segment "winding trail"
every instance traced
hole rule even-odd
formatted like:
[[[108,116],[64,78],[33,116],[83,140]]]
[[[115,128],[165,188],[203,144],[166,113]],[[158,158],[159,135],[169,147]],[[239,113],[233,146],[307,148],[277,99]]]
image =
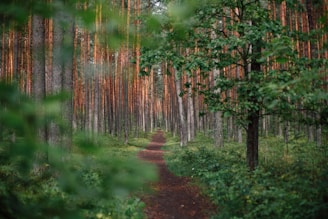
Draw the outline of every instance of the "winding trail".
[[[141,199],[146,205],[144,212],[148,219],[207,219],[209,215],[215,211],[215,207],[207,198],[200,194],[199,188],[190,184],[190,180],[185,177],[178,177],[172,174],[168,169],[163,158],[163,152],[161,149],[165,142],[162,131],[159,130],[153,135],[152,140],[146,148],[146,149],[139,152],[138,156],[145,161],[156,164],[159,171],[159,181],[150,185],[154,191],[152,195],[146,195]]]

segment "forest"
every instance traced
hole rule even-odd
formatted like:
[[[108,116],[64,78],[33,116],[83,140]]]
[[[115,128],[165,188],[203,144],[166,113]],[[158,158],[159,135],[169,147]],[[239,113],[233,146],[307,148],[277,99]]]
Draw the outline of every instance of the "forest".
[[[155,142],[153,136],[162,133],[165,138],[162,148],[166,165],[175,176],[189,178],[217,208],[208,218],[250,218],[319,219],[328,217],[328,0],[69,0],[1,0],[0,5],[0,218],[50,218],[151,219],[144,196],[153,192],[149,185],[161,180],[157,166],[140,159],[140,152]]]

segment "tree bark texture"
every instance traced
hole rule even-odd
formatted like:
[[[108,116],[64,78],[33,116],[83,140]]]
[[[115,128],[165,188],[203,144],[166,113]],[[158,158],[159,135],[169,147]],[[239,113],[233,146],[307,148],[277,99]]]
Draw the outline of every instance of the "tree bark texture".
[[[175,81],[176,91],[178,103],[179,113],[180,131],[180,146],[186,146],[188,138],[187,137],[187,128],[185,111],[182,98],[180,95],[181,91],[181,79],[176,70],[175,71]]]

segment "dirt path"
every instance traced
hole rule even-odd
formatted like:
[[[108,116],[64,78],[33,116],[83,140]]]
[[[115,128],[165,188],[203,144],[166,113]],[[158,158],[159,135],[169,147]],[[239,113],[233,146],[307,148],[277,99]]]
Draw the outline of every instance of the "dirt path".
[[[154,191],[153,195],[146,196],[141,199],[146,203],[145,213],[149,219],[203,219],[208,218],[208,214],[214,211],[215,207],[203,196],[200,193],[199,188],[189,184],[190,179],[183,177],[178,177],[174,175],[168,170],[164,160],[163,159],[163,152],[161,148],[165,142],[162,131],[158,131],[153,137],[151,142],[147,147],[147,148],[139,153],[139,157],[144,160],[153,163],[157,165],[159,170],[159,181],[151,185]]]

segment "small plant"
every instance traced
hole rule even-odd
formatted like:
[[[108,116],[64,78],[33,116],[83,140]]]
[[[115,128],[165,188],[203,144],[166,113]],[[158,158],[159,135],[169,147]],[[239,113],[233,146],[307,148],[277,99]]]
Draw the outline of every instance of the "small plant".
[[[301,139],[296,139],[290,143],[288,155],[284,154],[283,150],[285,146],[282,140],[275,138],[268,138],[266,139],[261,139],[261,146],[260,157],[265,157],[265,161],[254,172],[250,172],[243,162],[245,154],[245,147],[235,143],[227,143],[225,148],[219,149],[215,149],[209,144],[199,145],[199,139],[192,142],[187,148],[181,149],[177,147],[166,147],[169,152],[165,156],[169,165],[171,170],[177,173],[193,177],[203,184],[204,190],[220,208],[218,215],[214,217],[219,219],[228,218],[242,218],[246,219],[259,218],[285,218],[283,219],[307,218],[316,219],[328,217],[327,186],[327,176],[328,168],[326,160],[326,155],[314,145],[310,145],[305,141]]]
[[[119,219],[142,218],[142,210],[143,204],[138,198],[130,197],[131,193],[140,189],[145,182],[155,179],[155,170],[148,164],[144,164],[136,158],[137,147],[131,145],[127,147],[121,142],[116,139],[106,136],[93,136],[82,134],[76,134],[74,138],[74,145],[71,154],[63,159],[63,152],[50,146],[39,138],[38,131],[51,120],[52,116],[47,116],[46,112],[40,112],[43,106],[36,105],[31,98],[24,95],[12,84],[0,83],[0,206],[0,218],[41,218],[104,218]],[[54,99],[52,104],[56,104],[58,100]],[[51,154],[51,159],[46,158]]]

